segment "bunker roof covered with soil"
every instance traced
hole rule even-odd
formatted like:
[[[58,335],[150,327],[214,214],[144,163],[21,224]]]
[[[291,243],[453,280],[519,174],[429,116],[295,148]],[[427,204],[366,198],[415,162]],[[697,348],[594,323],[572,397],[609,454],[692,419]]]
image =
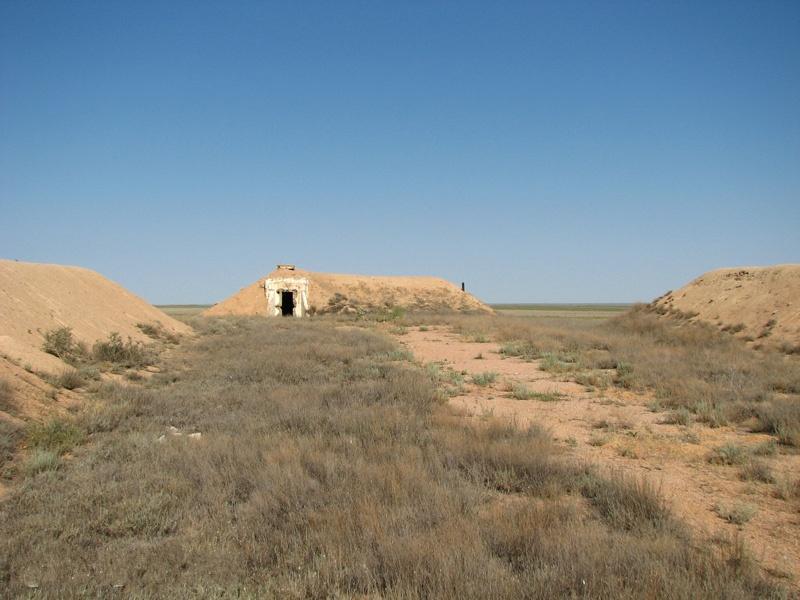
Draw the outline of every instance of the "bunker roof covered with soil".
[[[384,310],[388,308],[399,307],[407,310],[456,312],[492,312],[488,306],[470,294],[462,291],[459,287],[441,278],[426,276],[379,276],[324,273],[306,271],[289,265],[281,265],[277,269],[225,300],[205,311],[206,315],[226,315],[230,314],[249,315],[267,314],[265,284],[266,280],[293,279],[304,279],[308,281],[309,312],[313,314]]]

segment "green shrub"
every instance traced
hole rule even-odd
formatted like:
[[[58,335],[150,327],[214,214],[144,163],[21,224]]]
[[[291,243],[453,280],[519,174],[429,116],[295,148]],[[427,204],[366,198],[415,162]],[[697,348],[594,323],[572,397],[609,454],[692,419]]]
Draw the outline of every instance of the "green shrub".
[[[44,335],[44,342],[42,346],[42,350],[63,360],[71,356],[77,347],[70,327],[62,327],[47,331]]]
[[[83,442],[85,436],[82,430],[77,427],[73,424],[63,420],[56,418],[41,424],[37,423],[31,424],[28,429],[28,442],[31,447],[54,452],[58,455],[68,452],[78,445]]]
[[[144,345],[131,339],[123,340],[118,332],[111,333],[106,341],[99,341],[94,344],[92,351],[94,359],[98,361],[113,363],[126,367],[143,367],[152,364],[154,358]]]

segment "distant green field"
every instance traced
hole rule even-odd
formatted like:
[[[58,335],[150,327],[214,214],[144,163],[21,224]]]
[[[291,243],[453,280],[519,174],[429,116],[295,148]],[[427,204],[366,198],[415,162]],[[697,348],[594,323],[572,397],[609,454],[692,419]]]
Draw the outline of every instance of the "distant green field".
[[[158,308],[170,316],[177,318],[185,318],[197,315],[204,310],[213,305],[205,304],[183,304],[179,305],[154,305]]]
[[[535,303],[499,303],[490,305],[497,313],[513,316],[536,318],[594,318],[598,319],[609,318],[630,308],[633,304],[615,303],[595,303],[569,304],[563,303],[559,304]]]

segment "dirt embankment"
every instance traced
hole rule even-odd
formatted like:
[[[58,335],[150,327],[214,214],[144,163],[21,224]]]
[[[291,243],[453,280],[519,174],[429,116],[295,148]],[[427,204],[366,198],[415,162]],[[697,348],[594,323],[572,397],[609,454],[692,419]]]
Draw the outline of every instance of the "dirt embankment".
[[[136,325],[140,323],[151,324],[159,323],[165,331],[175,334],[185,334],[191,331],[188,326],[168,316],[131,292],[93,271],[79,267],[0,260],[0,376],[10,388],[16,407],[15,413],[26,418],[37,418],[56,408],[47,394],[52,388],[31,372],[60,373],[68,367],[64,362],[42,350],[45,332],[62,327],[70,327],[75,340],[90,346],[115,331],[125,338],[146,342],[151,340]],[[59,400],[68,399],[72,394],[63,389],[59,394]]]
[[[724,330],[760,345],[800,351],[800,264],[787,264],[768,267],[745,267],[720,269],[706,273],[675,292],[671,291],[654,301],[653,305],[659,312],[687,315],[713,324]]]
[[[454,312],[493,312],[488,306],[470,294],[462,291],[458,286],[440,278],[423,276],[373,276],[318,273],[299,270],[278,269],[204,312],[208,316],[236,314],[247,315],[268,313],[263,281],[268,278],[285,277],[307,278],[309,283],[309,303],[312,313],[329,313],[383,310],[396,307],[410,310]]]

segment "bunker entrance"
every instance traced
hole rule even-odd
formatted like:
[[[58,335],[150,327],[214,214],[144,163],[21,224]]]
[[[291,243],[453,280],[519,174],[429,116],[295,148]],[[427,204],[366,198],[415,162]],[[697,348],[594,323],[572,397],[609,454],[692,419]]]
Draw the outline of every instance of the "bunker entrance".
[[[293,316],[294,312],[295,303],[294,292],[290,291],[282,291],[281,294],[281,316]]]

